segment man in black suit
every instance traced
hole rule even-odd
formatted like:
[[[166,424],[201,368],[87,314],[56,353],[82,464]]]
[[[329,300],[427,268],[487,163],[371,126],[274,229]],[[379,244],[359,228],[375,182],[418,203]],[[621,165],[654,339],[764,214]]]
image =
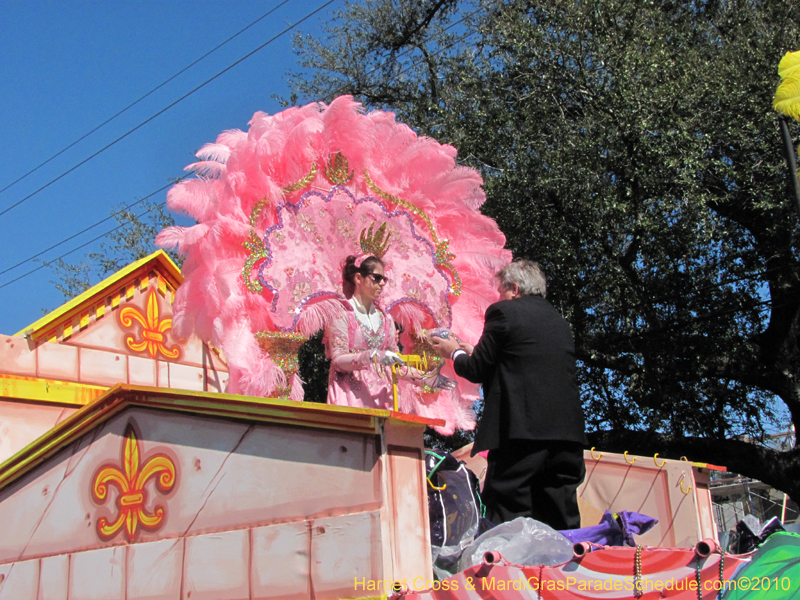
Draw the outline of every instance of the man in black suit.
[[[546,281],[539,264],[519,259],[497,273],[500,300],[487,308],[483,334],[475,347],[454,340],[432,337],[432,344],[443,358],[453,358],[456,374],[483,386],[484,410],[477,428],[472,454],[488,449],[488,468],[482,496],[487,509],[487,518],[496,524],[522,516],[531,517],[560,530],[581,527],[576,490],[585,477],[583,448],[587,443],[584,417],[577,385],[573,338],[569,325],[546,299]]]

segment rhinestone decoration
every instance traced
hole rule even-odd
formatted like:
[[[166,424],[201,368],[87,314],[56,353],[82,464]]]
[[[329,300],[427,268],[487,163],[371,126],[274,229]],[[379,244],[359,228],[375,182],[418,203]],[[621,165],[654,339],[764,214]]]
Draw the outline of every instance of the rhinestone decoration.
[[[406,209],[423,220],[427,225],[436,248],[435,255],[436,264],[448,271],[453,279],[453,284],[450,292],[457,296],[461,294],[462,286],[461,279],[451,262],[456,256],[449,252],[449,240],[444,239],[440,240],[436,233],[431,220],[426,213],[409,202],[397,197],[393,196],[382,190],[373,182],[368,172],[365,169],[364,174],[365,181],[368,187],[376,194],[380,197],[390,202]]]
[[[381,346],[384,339],[384,317],[382,313],[378,312],[380,323],[377,330],[373,331],[358,319],[356,318],[357,323],[367,344],[370,349],[380,349]]]
[[[325,177],[334,185],[343,185],[348,183],[354,178],[354,171],[348,172],[349,168],[349,161],[339,152],[329,155],[328,164],[324,170]]]
[[[368,231],[366,228],[361,231],[360,238],[360,246],[363,252],[380,258],[384,256],[389,246],[391,234],[386,234],[386,228],[387,224],[385,222],[378,227],[373,235],[374,222],[370,225]]]
[[[281,397],[288,396],[291,390],[291,381],[293,376],[299,369],[298,352],[303,343],[307,340],[307,337],[299,333],[293,332],[261,331],[255,335],[262,349],[268,353],[270,358],[278,365],[285,374],[287,383],[286,387],[275,391],[276,396]]]
[[[252,269],[258,261],[268,256],[265,244],[259,238],[255,230],[260,215],[269,200],[265,196],[253,207],[249,220],[250,227],[249,238],[243,245],[248,251],[248,257],[245,262],[242,271],[242,278],[248,290],[254,293],[261,293],[263,288],[259,281],[252,279]],[[316,164],[312,163],[309,173],[298,181],[282,188],[283,195],[293,192],[308,186],[313,180],[317,172]]]

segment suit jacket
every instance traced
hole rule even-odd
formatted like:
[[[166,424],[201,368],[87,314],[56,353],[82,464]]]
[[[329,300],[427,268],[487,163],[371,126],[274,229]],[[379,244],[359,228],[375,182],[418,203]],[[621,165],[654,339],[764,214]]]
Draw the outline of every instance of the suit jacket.
[[[499,447],[508,439],[557,440],[587,444],[584,415],[577,386],[573,336],[569,325],[550,303],[538,296],[525,296],[495,303],[486,310],[484,331],[471,356],[459,355],[454,362],[456,374],[483,386],[484,410],[477,428],[473,453]]]

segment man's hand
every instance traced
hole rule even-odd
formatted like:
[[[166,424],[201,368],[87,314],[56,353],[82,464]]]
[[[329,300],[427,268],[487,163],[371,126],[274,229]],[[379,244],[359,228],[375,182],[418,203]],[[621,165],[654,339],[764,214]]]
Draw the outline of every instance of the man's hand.
[[[436,336],[431,336],[431,345],[441,358],[449,359],[454,351],[460,348],[459,342],[452,338],[446,339]]]

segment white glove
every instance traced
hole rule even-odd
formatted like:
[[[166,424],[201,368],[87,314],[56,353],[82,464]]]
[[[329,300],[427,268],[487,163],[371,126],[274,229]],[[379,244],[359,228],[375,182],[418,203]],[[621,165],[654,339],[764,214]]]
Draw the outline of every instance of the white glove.
[[[381,352],[377,352],[374,354],[378,359],[381,365],[390,367],[396,365],[404,365],[405,363],[401,356],[391,351],[383,351]]]

